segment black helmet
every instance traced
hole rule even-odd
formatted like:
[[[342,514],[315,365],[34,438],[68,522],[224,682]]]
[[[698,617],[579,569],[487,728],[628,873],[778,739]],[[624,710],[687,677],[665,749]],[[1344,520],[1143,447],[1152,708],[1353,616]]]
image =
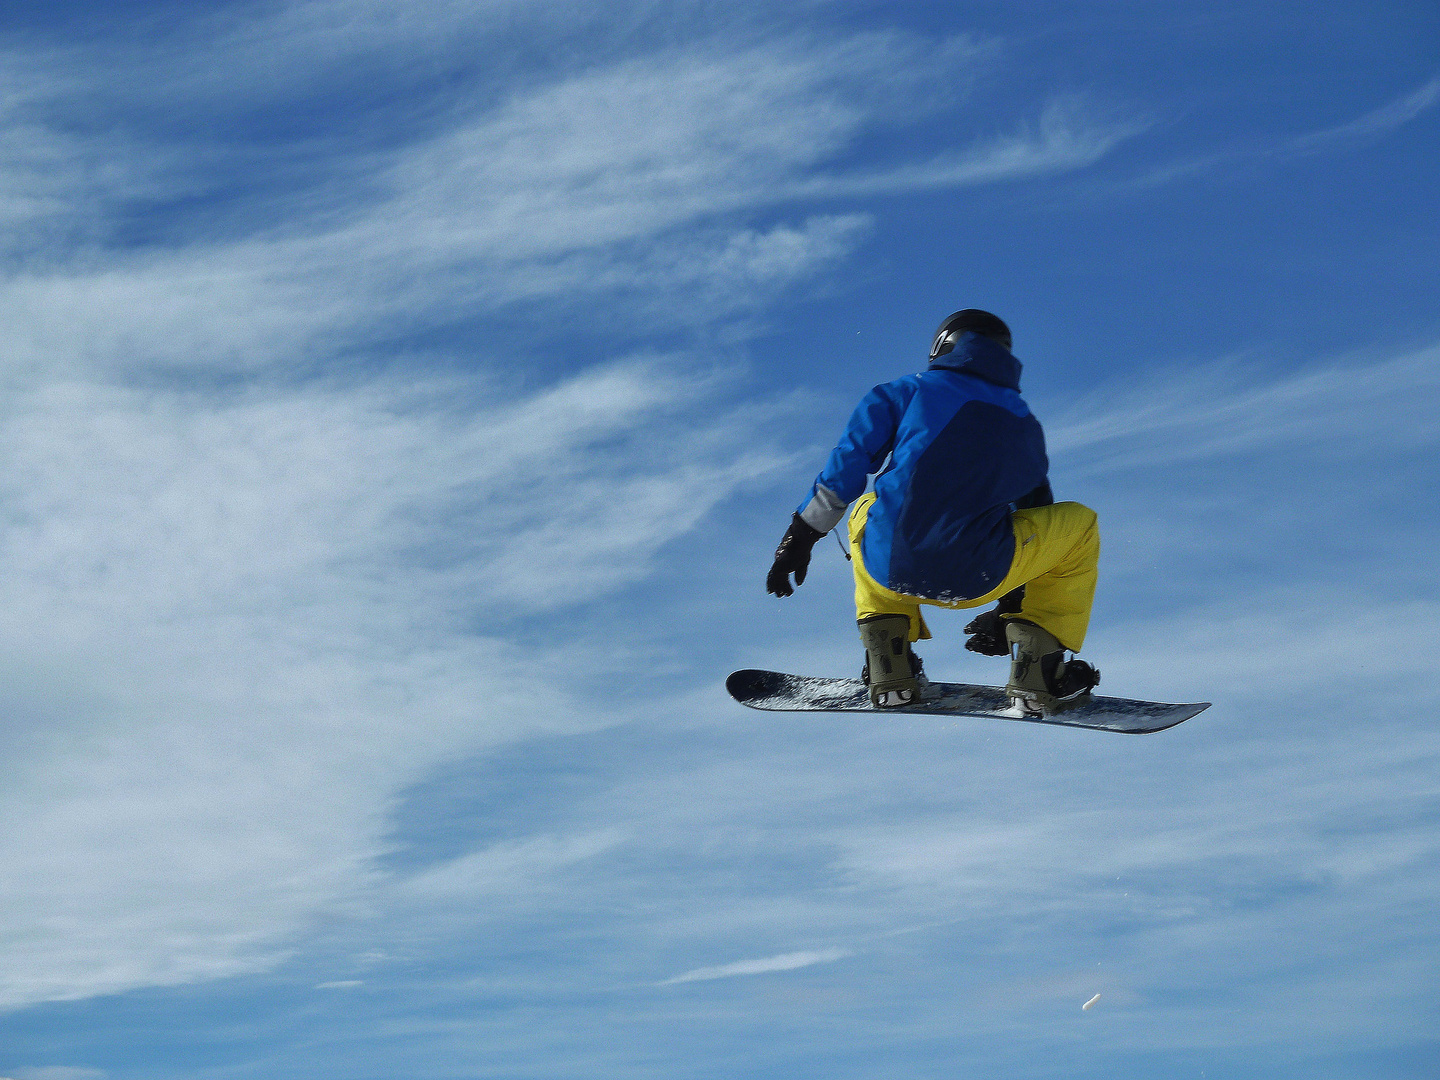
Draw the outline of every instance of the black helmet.
[[[940,356],[952,351],[956,340],[963,332],[971,331],[994,340],[1008,349],[1012,347],[1012,337],[1008,326],[994,314],[978,309],[963,309],[948,316],[940,325],[933,340],[930,356],[932,362]]]

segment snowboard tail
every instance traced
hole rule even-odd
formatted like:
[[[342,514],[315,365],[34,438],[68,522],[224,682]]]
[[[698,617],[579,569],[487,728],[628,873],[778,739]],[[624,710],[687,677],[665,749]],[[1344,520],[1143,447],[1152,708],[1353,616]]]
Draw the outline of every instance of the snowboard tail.
[[[1028,715],[1011,703],[1003,688],[959,683],[932,683],[924,689],[920,700],[909,705],[881,709],[871,704],[868,687],[860,679],[808,677],[755,669],[734,671],[726,680],[726,689],[735,700],[748,707],[769,711],[836,711],[981,717],[1085,728],[1131,734],[1147,734],[1175,726],[1208,708],[1210,703],[1173,704],[1089,695],[1050,715]]]

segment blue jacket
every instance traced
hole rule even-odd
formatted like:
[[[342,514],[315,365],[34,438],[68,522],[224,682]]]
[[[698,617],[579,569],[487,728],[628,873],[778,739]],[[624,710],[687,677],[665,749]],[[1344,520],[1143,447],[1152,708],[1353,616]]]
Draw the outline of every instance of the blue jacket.
[[[1044,487],[1048,501],[1048,465],[1042,428],[1018,393],[1021,364],[1003,345],[970,332],[926,371],[876,386],[859,404],[799,513],[813,528],[826,533],[840,521],[847,506],[865,492],[868,475],[877,473],[862,546],[864,566],[874,580],[897,592],[939,600],[970,600],[993,590],[1008,572],[1015,550],[1010,514],[1014,506]]]

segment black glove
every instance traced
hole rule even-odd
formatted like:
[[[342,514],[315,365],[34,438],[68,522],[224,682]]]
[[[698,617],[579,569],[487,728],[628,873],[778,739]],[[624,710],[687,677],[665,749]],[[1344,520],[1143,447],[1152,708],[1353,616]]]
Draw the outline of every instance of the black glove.
[[[789,597],[794,590],[788,576],[793,572],[796,586],[802,584],[805,579],[813,547],[825,535],[809,525],[797,513],[776,550],[774,562],[766,580],[766,591],[779,597]]]
[[[1004,656],[1009,654],[1009,646],[1006,639],[1005,622],[997,610],[991,609],[980,614],[964,627],[964,633],[968,636],[965,646],[967,650],[989,656]]]
[[[980,614],[963,628],[967,636],[966,649],[983,655],[1004,656],[1010,653],[1005,630],[1006,621],[1001,615],[1019,613],[1023,605],[1024,590],[1023,585],[1001,597],[994,608]]]

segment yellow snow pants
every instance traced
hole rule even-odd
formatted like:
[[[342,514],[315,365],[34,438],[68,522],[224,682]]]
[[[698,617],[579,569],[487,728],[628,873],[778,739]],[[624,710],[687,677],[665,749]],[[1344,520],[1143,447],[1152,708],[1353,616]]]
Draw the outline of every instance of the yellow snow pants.
[[[885,614],[905,614],[910,620],[910,641],[931,638],[919,605],[964,609],[985,606],[1023,584],[1025,588],[1022,610],[1011,617],[1025,619],[1045,628],[1070,651],[1079,651],[1085,640],[1096,583],[1100,543],[1096,512],[1079,503],[1065,502],[1012,512],[1016,551],[1009,572],[999,585],[981,597],[957,601],[941,601],[894,592],[874,580],[864,567],[861,548],[868,512],[876,497],[872,492],[857,500],[849,518],[849,538],[856,592],[857,618]]]

